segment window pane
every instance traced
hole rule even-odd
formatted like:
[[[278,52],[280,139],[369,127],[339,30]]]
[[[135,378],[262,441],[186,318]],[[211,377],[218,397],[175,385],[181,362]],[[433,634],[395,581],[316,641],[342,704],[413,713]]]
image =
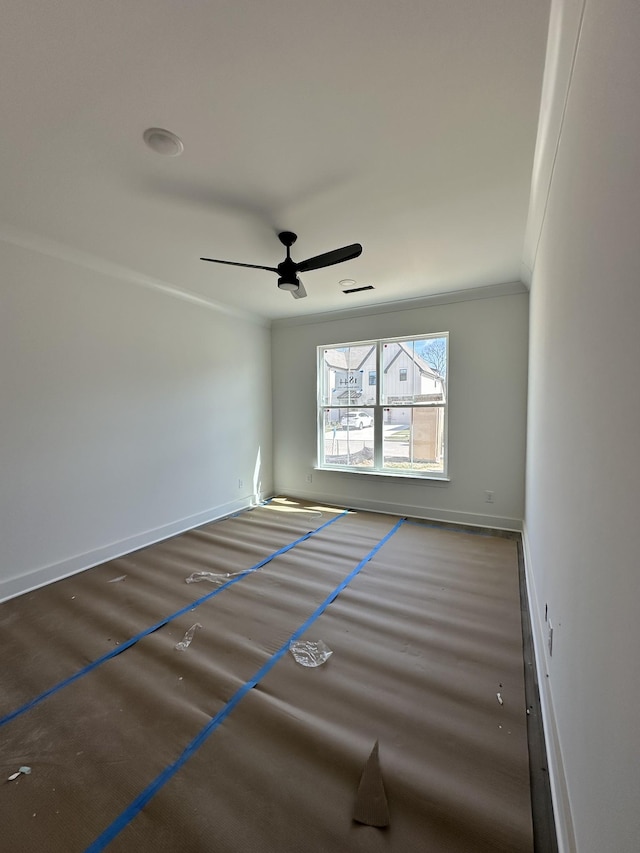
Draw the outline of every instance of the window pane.
[[[448,332],[416,337],[330,345],[318,348],[318,467],[421,477],[442,477],[447,475],[446,465],[447,383]]]
[[[359,405],[375,405],[375,381],[371,384],[370,373],[376,369],[376,344],[361,344],[353,346],[324,347],[321,368],[321,405],[337,407]]]
[[[384,343],[383,348],[383,382],[381,403],[386,406],[393,406],[405,404],[436,404],[445,402],[447,358],[447,337],[425,337]]]
[[[327,465],[333,465],[341,467],[368,468],[373,467],[374,451],[374,410],[350,408],[337,410],[338,418],[335,409],[326,408],[324,412],[323,463]]]
[[[399,406],[385,409],[383,415],[383,466],[385,470],[406,471],[420,471],[438,473],[444,473],[444,408],[440,406],[409,407],[405,408]]]

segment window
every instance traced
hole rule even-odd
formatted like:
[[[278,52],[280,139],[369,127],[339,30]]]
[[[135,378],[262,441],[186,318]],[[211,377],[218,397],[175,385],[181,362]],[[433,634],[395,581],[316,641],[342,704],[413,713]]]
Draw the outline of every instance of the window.
[[[410,477],[443,478],[447,476],[446,449],[448,382],[447,374],[448,332],[407,339],[400,338],[318,347],[318,466],[323,469],[385,474]]]

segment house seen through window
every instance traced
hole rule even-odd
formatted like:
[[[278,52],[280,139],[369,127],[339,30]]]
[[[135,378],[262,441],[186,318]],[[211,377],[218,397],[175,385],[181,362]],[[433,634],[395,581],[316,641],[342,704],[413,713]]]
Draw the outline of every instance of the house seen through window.
[[[394,474],[398,476],[443,478],[447,476],[446,453],[448,381],[447,371],[448,351],[448,332],[411,338],[389,339],[318,347],[318,468],[369,473]]]

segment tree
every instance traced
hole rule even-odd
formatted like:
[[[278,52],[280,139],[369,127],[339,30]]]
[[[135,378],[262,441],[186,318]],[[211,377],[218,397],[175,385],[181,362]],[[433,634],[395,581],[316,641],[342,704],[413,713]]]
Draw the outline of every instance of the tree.
[[[420,355],[442,378],[446,378],[447,362],[447,347],[445,338],[433,338],[423,343]]]

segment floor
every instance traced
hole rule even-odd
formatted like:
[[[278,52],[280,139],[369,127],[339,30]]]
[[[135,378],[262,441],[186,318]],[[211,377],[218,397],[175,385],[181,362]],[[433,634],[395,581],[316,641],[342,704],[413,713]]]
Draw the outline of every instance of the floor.
[[[221,853],[281,851],[444,851],[455,853],[534,853],[531,795],[517,540],[366,512],[353,512],[281,498],[110,562],[0,605],[0,775],[0,812],[7,851],[83,851],[214,851]],[[358,823],[352,818],[362,771],[376,741],[389,821],[383,828]],[[302,667],[289,650],[295,640],[323,641],[333,654],[319,667]],[[194,625],[193,637],[185,650],[175,648]],[[217,577],[186,583],[196,572]],[[31,770],[8,781],[21,766]]]

